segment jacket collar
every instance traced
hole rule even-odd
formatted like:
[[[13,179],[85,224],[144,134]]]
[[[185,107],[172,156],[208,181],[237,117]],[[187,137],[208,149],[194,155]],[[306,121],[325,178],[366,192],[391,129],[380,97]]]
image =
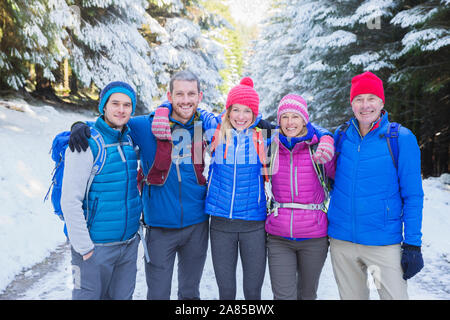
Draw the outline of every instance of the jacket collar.
[[[382,109],[381,111],[380,118],[371,125],[371,129],[369,130],[368,134],[372,132],[377,130],[379,128],[383,127],[388,121],[388,113],[386,110]],[[355,127],[360,136],[361,136],[361,134],[359,128],[358,120],[354,117],[353,116],[350,120],[351,124]]]
[[[282,144],[291,151],[297,143],[304,142],[308,142],[308,141],[313,139],[315,131],[314,130],[310,122],[306,125],[307,130],[307,134],[305,136],[299,137],[295,137],[289,138],[284,135],[279,130],[279,139]]]
[[[124,127],[121,131],[117,129],[112,128],[107,124],[103,118],[103,116],[99,116],[101,117],[98,117],[95,123],[95,127],[99,129],[102,133],[105,136],[114,140],[120,140],[125,136],[129,134],[129,128],[126,124]]]

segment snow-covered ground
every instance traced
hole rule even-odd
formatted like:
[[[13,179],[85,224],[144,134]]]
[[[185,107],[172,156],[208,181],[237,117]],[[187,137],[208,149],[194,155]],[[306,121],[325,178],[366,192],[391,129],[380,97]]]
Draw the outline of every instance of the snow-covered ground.
[[[71,276],[70,251],[65,243],[65,237],[62,232],[62,223],[52,212],[51,203],[42,201],[49,186],[53,164],[49,154],[52,138],[59,132],[66,129],[76,120],[92,119],[93,115],[58,111],[49,106],[32,106],[19,99],[8,101],[0,98],[0,199],[0,299],[70,299],[72,283]],[[409,294],[411,299],[425,299],[450,300],[450,175],[444,175],[439,178],[430,178],[423,181],[425,194],[423,228],[423,251],[425,266],[421,273],[408,281]],[[323,270],[318,291],[318,299],[340,299],[328,257]],[[201,284],[201,299],[219,299],[210,254],[208,256]],[[146,299],[146,288],[142,248],[140,249],[135,299]],[[272,295],[268,270],[263,287],[263,299],[272,299]],[[243,299],[242,285],[242,272],[238,266],[238,299]],[[177,283],[176,270],[173,278],[172,299],[176,299]],[[370,298],[379,299],[374,288]]]

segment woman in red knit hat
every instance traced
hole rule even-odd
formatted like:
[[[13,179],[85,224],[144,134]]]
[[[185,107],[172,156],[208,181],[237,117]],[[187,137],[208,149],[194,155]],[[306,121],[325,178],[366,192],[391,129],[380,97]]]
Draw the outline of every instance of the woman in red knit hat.
[[[236,299],[236,267],[239,253],[242,262],[243,278],[243,288],[245,299],[256,300],[261,298],[261,290],[265,273],[266,259],[265,234],[266,202],[262,169],[262,161],[258,156],[264,154],[264,142],[260,130],[255,128],[262,116],[258,114],[259,102],[259,97],[253,86],[253,80],[247,77],[241,80],[240,84],[231,89],[227,98],[225,112],[219,117],[203,112],[202,117],[204,129],[211,129],[212,139],[212,158],[209,170],[209,181],[205,207],[205,212],[211,216],[210,231],[212,258],[220,299],[229,300]]]

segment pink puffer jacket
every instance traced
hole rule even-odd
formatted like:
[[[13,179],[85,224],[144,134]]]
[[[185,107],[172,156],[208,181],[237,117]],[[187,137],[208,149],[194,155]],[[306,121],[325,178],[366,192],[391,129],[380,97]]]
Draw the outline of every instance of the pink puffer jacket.
[[[313,165],[309,150],[309,146],[319,142],[315,134],[312,140],[297,143],[291,151],[287,148],[276,138],[275,143],[279,144],[278,153],[274,161],[274,168],[278,168],[274,173],[272,177],[272,192],[277,203],[319,204],[324,201],[325,195]],[[311,210],[301,209],[279,208],[278,215],[271,213],[266,220],[266,231],[270,234],[286,237],[295,238],[319,238],[327,235],[327,227],[328,223],[326,214],[321,210]],[[325,165],[325,172],[330,176],[330,171],[334,169],[331,161]]]

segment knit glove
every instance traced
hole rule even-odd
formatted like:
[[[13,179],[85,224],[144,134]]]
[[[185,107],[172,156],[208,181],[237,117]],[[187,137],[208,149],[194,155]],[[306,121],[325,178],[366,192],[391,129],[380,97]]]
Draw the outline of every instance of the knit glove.
[[[402,279],[407,280],[411,278],[415,275],[424,267],[424,263],[423,258],[421,252],[421,247],[417,246],[409,245],[404,242],[402,246],[403,252],[402,250],[401,265],[404,273]]]
[[[324,164],[328,162],[333,158],[335,150],[334,145],[334,140],[332,136],[328,135],[325,135],[320,138],[318,146],[313,156],[313,160],[318,164]]]
[[[75,150],[75,149],[79,152],[81,152],[81,150],[86,151],[89,145],[88,140],[91,136],[91,132],[90,128],[86,123],[82,122],[77,122],[73,124],[71,128],[71,132],[69,140],[69,147],[72,152],[76,151]]]
[[[155,137],[160,140],[165,140],[172,141],[171,133],[171,129],[169,121],[169,116],[170,110],[164,105],[160,105],[155,111],[151,129],[152,132]]]

